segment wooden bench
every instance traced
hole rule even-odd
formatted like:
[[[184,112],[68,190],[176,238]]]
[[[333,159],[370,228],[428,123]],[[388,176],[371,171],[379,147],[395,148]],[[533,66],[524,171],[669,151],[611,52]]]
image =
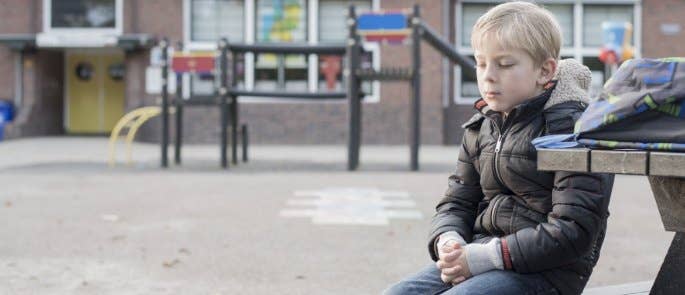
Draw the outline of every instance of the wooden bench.
[[[639,151],[631,150],[601,150],[579,149],[538,149],[538,169],[546,171],[567,171],[643,175],[647,176],[666,231],[676,232],[659,272],[650,289],[649,294],[685,294],[685,153]],[[585,294],[647,294],[642,283],[587,289]]]

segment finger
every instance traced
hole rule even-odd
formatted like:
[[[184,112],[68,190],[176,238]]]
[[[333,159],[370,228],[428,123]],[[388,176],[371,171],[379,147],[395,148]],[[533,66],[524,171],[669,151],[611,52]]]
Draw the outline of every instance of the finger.
[[[445,268],[441,270],[443,274],[450,276],[454,276],[459,275],[462,270],[462,267],[459,265],[456,266],[448,268]]]
[[[440,259],[446,262],[452,262],[456,260],[456,259],[460,257],[463,251],[461,250],[456,250],[454,251],[446,254]]]
[[[441,247],[441,252],[445,253],[449,253],[455,250],[454,246],[447,245],[443,245],[442,249]]]
[[[455,278],[451,276],[446,276],[448,275],[441,274],[441,280],[445,283],[450,283],[455,280]]]
[[[447,262],[443,260],[440,260],[436,262],[436,265],[438,269],[442,270],[442,269],[454,267],[456,265],[453,263]]]
[[[463,276],[462,276],[455,278],[450,282],[454,285],[456,285],[466,280],[467,279]]]
[[[442,246],[445,247],[446,247],[450,249],[454,249],[455,246],[453,245],[458,244],[455,240],[449,240]]]
[[[446,253],[454,251],[456,249],[461,249],[462,247],[462,245],[458,243],[459,242],[453,240],[449,240],[441,247],[441,251]]]

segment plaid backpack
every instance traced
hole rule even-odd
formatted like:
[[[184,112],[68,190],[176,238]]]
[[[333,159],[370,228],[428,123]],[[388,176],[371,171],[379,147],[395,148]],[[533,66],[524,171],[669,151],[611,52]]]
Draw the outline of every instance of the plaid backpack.
[[[579,144],[593,148],[659,150],[685,152],[685,58],[665,58],[661,59],[638,59],[625,61],[613,76],[606,83],[600,96],[591,103],[576,123],[574,134],[551,135],[534,139],[533,144],[539,148],[560,148],[573,147]]]

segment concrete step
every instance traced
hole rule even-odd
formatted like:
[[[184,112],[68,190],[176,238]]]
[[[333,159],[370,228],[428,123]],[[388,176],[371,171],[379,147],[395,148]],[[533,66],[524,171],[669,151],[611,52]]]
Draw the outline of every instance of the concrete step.
[[[642,281],[644,282],[639,282],[616,285],[597,287],[587,289],[581,294],[586,295],[637,295],[648,294],[654,281]]]

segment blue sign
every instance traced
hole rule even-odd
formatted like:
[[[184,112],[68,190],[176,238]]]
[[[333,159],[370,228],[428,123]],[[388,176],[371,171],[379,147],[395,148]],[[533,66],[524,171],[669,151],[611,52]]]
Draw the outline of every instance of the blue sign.
[[[407,28],[407,17],[405,14],[397,12],[399,13],[389,13],[383,14],[373,13],[363,14],[359,16],[358,21],[358,30],[399,30]]]

